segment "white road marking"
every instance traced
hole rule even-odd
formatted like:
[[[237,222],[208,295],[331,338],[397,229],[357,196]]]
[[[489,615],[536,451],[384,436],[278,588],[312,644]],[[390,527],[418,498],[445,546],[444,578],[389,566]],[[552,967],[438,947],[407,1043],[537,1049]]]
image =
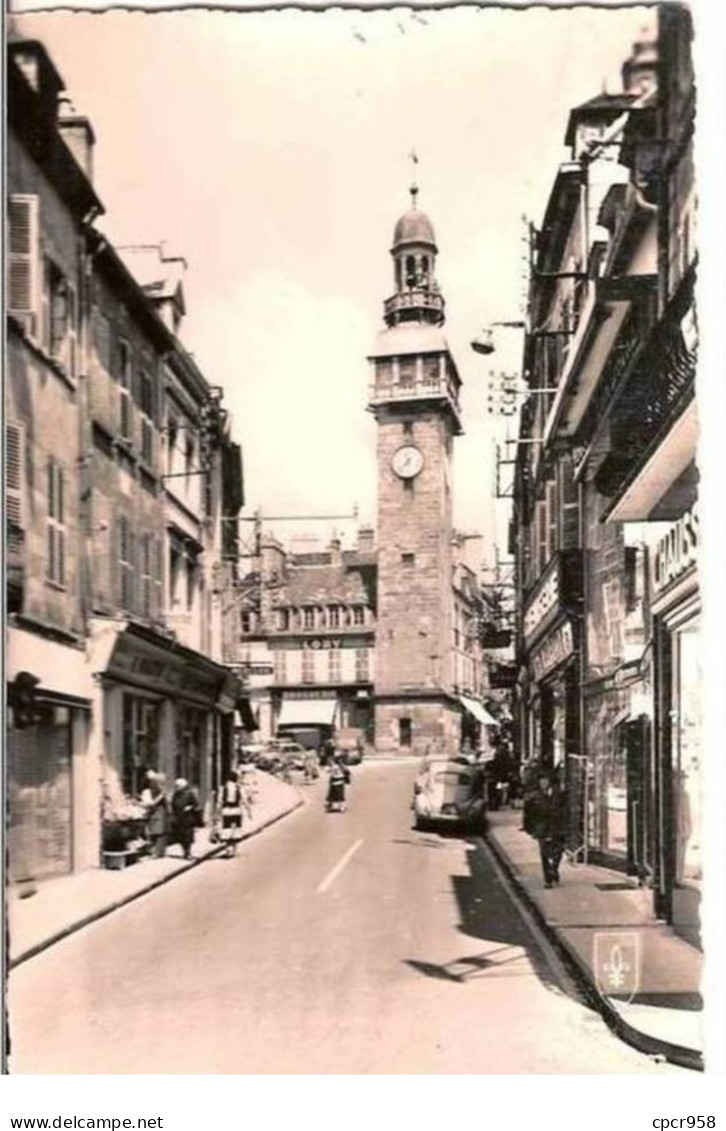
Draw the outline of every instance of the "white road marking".
[[[346,866],[352,857],[364,842],[362,838],[352,845],[319,885],[316,890],[316,894],[321,894],[327,890]]]

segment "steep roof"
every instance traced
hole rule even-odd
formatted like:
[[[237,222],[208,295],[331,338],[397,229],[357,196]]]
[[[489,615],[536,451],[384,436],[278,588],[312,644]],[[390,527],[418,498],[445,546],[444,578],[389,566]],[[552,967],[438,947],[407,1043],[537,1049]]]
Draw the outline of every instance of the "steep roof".
[[[333,603],[348,604],[368,604],[370,594],[360,570],[342,565],[316,565],[288,568],[272,600],[273,605],[284,606],[324,605]]]

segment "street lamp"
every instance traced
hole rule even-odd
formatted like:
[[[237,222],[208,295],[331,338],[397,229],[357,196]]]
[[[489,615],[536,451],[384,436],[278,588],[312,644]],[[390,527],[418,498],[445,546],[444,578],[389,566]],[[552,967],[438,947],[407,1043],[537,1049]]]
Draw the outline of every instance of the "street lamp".
[[[485,355],[489,355],[495,351],[494,338],[494,328],[500,328],[526,329],[526,324],[522,321],[495,321],[485,328],[474,338],[470,344],[473,351]]]

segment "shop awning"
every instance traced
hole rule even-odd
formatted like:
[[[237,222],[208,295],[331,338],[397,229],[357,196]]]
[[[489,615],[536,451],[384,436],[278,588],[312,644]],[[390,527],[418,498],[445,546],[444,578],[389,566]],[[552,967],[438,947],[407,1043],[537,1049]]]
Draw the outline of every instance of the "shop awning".
[[[38,679],[37,695],[40,699],[47,694],[89,704],[93,696],[93,685],[83,649],[67,646],[44,638],[21,628],[9,627],[7,638],[7,653],[6,678],[12,681],[20,671],[27,671]]]
[[[277,723],[278,727],[307,725],[312,726],[333,726],[337,707],[337,699],[333,698],[309,699],[296,699],[284,698],[279,719]]]
[[[239,696],[236,701],[236,719],[239,725],[246,731],[252,731],[258,729],[258,724],[248,696]]]
[[[466,710],[483,725],[499,725],[497,721],[488,713],[480,702],[464,696],[459,696],[460,701],[465,710]]]

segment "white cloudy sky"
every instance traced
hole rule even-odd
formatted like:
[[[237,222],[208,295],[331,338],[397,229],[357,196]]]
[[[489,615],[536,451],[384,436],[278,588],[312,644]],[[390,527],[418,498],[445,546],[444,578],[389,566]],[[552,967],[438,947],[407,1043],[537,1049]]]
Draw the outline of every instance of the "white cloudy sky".
[[[348,512],[356,501],[364,518],[375,519],[374,423],[365,408],[368,379],[366,351],[381,323],[382,302],[393,290],[389,249],[394,222],[407,207],[411,148],[419,154],[420,205],[433,219],[439,246],[439,278],[447,303],[449,337],[462,375],[465,436],[456,443],[455,516],[461,528],[484,530],[487,545],[506,536],[502,507],[493,506],[494,426],[485,413],[487,371],[517,365],[518,331],[502,331],[498,353],[490,360],[473,355],[467,343],[486,321],[519,318],[523,279],[522,213],[539,224],[556,165],[567,156],[562,142],[569,108],[602,91],[620,89],[620,65],[653,12],[631,8],[390,10],[303,12],[38,13],[21,16],[20,30],[45,42],[79,110],[89,115],[96,132],[96,185],[108,211],[98,224],[118,244],[164,241],[167,252],[186,256],[188,313],[182,336],[211,383],[222,385],[244,450],[248,512],[310,514]]]

